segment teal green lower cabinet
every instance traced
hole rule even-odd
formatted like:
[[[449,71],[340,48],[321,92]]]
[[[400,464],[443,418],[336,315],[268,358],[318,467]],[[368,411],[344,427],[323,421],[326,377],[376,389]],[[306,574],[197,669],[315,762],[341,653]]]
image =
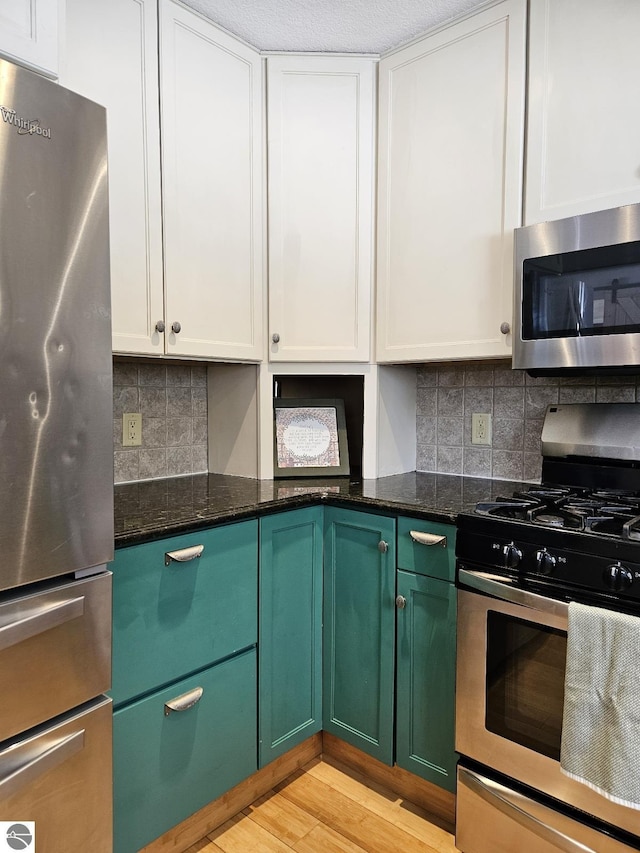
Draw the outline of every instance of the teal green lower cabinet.
[[[251,649],[116,711],[113,720],[114,754],[114,853],[133,853],[253,773],[257,768],[256,752],[257,686],[255,649]],[[188,705],[196,696],[187,694],[197,688],[202,688],[201,699],[183,710],[167,710],[167,703]]]
[[[261,767],[322,729],[322,631],[323,507],[316,506],[263,517],[260,522],[259,723],[259,762]]]
[[[397,695],[396,718],[396,761],[399,766],[451,792],[455,790],[454,714],[455,710],[456,593],[454,583],[406,571],[398,571],[397,584],[398,593],[406,603],[397,612]]]
[[[395,641],[395,520],[383,516],[328,506],[325,510],[325,587],[324,594],[323,717],[324,729],[389,765],[393,762]]]
[[[113,682],[111,694],[115,707],[251,646],[257,643],[258,521],[253,519],[116,550],[113,570]],[[201,556],[189,559],[201,547]]]

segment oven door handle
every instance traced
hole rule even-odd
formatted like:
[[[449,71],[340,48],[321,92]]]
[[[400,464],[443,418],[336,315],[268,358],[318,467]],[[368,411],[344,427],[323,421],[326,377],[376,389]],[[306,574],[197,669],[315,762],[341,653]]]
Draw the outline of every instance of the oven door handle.
[[[534,804],[521,795],[507,789],[495,782],[463,768],[459,768],[459,781],[486,802],[522,827],[564,853],[598,853],[594,849],[570,837],[560,830],[548,825],[539,818],[525,810],[522,806],[528,803]]]
[[[533,609],[548,615],[564,618],[568,618],[568,603],[529,592],[513,585],[509,578],[482,572],[459,568],[458,577],[460,582],[470,588],[490,595],[498,599]]]

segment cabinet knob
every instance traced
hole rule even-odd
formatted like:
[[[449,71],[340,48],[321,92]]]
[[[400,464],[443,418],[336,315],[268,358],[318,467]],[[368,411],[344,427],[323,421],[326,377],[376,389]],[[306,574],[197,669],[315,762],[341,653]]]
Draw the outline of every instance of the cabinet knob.
[[[172,323],[171,330],[176,334],[178,334],[181,330],[181,324],[177,321],[176,321]]]
[[[272,336],[272,342],[275,344],[279,343],[280,339],[280,337],[279,333],[273,333]]]
[[[156,322],[155,327],[155,331],[159,333],[163,333],[165,330],[165,324],[164,320],[160,320]]]
[[[396,607],[399,609],[404,609],[406,606],[406,599],[403,595],[398,595],[395,600]]]
[[[387,542],[383,540],[381,540],[378,544],[378,549],[380,553],[387,553],[389,549],[389,546]]]
[[[511,326],[509,322],[503,321],[500,326],[500,332],[504,335],[508,335],[511,331]]]

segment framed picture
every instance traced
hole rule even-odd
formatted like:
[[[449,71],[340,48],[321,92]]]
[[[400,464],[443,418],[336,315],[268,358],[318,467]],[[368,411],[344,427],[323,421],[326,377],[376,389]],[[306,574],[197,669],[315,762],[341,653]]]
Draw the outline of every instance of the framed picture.
[[[274,402],[274,477],[344,476],[350,474],[344,407],[343,401],[336,399],[298,399],[276,398]]]

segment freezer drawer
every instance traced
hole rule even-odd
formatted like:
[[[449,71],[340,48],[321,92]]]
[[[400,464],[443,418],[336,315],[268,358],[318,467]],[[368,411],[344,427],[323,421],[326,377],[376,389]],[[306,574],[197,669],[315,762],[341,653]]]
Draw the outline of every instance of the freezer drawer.
[[[132,853],[169,829],[255,772],[257,768],[257,695],[256,652],[255,647],[114,712],[114,853]]]
[[[111,740],[112,721],[111,701],[103,696],[60,718],[53,724],[41,727],[0,751],[0,814],[3,820],[34,821],[37,853],[88,853],[112,853],[112,771]]]
[[[42,585],[36,593],[5,596],[0,605],[0,683],[4,686],[0,710],[0,742],[69,710],[108,690],[111,678],[111,574],[104,572],[99,575],[78,581]]]
[[[512,853],[516,851],[534,851],[540,853],[631,853],[635,849],[598,830],[480,774],[459,766],[458,773],[455,846],[463,853]]]

